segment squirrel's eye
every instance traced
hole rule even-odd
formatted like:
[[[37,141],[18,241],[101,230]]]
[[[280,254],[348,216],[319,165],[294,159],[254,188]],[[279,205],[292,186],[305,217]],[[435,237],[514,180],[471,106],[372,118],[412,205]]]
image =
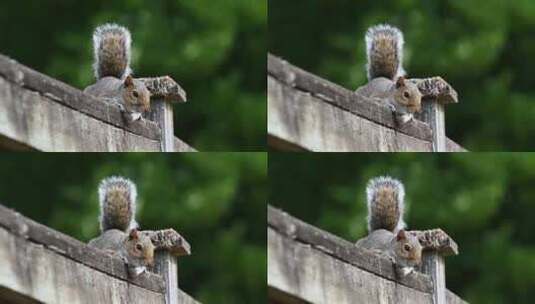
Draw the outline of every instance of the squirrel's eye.
[[[138,96],[138,92],[137,91],[133,91],[133,96],[137,98]]]
[[[405,91],[403,94],[404,97],[408,99],[410,96],[409,92]]]
[[[404,248],[405,251],[410,251],[411,250],[411,246],[407,244],[405,244],[403,248]]]
[[[136,244],[136,249],[140,251],[142,250],[142,245],[140,244]]]

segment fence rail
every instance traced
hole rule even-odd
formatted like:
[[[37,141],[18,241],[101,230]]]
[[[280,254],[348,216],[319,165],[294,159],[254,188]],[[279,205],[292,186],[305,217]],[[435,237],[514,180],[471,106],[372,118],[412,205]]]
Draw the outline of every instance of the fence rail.
[[[290,303],[397,303],[442,303],[461,304],[466,302],[445,288],[444,268],[435,268],[438,272],[429,271],[424,267],[424,273],[415,273],[409,276],[398,277],[390,261],[355,246],[349,242],[322,230],[305,223],[275,208],[268,207],[268,291],[269,303],[285,304]],[[433,252],[425,251],[424,258],[426,265],[433,265],[433,261],[441,261],[443,257],[433,257]],[[443,251],[453,253],[457,247],[450,239],[440,245],[449,244]]]
[[[152,101],[152,108],[158,113],[156,121],[143,120],[132,123],[125,123],[118,107],[102,101],[64,83],[33,70],[7,57],[0,54],[0,148],[16,150],[67,151],[81,152],[90,151],[195,151],[190,146],[173,136],[172,107],[159,96]]]
[[[389,108],[328,81],[294,66],[283,60],[272,55],[268,55],[268,142],[271,148],[282,150],[336,151],[465,151],[462,147],[445,137],[443,103],[457,101],[456,93],[446,84],[434,99],[425,98],[423,114],[419,117],[425,121],[416,120],[403,126],[397,125]],[[426,79],[427,83],[436,82],[438,78]]]
[[[119,259],[106,254],[75,239],[31,220],[1,205],[0,206],[0,303],[7,303],[147,303],[151,304],[174,303],[192,304],[199,303],[182,291],[167,282],[176,277],[176,258],[160,251],[156,257],[157,265],[175,263],[174,273],[162,271],[158,273],[146,273],[134,279],[129,278],[124,263]],[[170,299],[169,295],[175,298]]]

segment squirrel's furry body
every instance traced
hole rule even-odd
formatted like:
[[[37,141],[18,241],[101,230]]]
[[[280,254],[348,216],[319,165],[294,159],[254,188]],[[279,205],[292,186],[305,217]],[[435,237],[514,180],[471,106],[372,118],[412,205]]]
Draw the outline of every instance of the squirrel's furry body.
[[[137,224],[135,220],[137,190],[135,184],[129,180],[121,177],[110,177],[103,180],[100,185],[98,190],[100,207],[100,215],[99,219],[101,232],[100,236],[90,241],[87,245],[107,251],[118,256],[124,260],[128,267],[129,274],[135,276],[146,270],[146,266],[151,266],[153,262],[154,247],[149,237],[141,232],[137,232]]]
[[[405,72],[402,67],[404,38],[402,32],[398,29],[389,25],[378,25],[369,28],[365,36],[367,60],[366,71],[367,69],[368,83],[356,90],[357,94],[372,98],[389,105],[396,115],[396,120],[401,123],[405,123],[411,120],[413,113],[420,111],[422,95],[415,84],[405,79]]]
[[[404,230],[405,226],[403,219],[404,209],[404,199],[405,193],[403,185],[400,181],[387,177],[379,177],[370,180],[366,190],[368,213],[368,218],[367,216],[369,235],[357,241],[356,246],[370,250],[377,251],[390,259],[400,268],[403,274],[410,272],[421,263],[421,254],[422,248],[417,237]]]
[[[150,110],[150,93],[146,87],[141,81],[134,79],[131,75],[132,71],[130,65],[131,35],[127,28],[114,24],[105,24],[96,28],[93,35],[94,59],[93,69],[97,82],[87,87],[84,92],[94,96],[99,97],[111,102],[118,104],[124,112],[128,114],[127,119],[129,121],[140,119],[141,114]]]

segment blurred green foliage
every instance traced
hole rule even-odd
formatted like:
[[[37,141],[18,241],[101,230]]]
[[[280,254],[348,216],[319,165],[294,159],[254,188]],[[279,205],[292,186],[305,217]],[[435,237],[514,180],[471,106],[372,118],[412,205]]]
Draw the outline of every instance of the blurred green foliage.
[[[312,0],[268,0],[269,51],[305,69],[353,90],[366,83],[364,33],[369,26],[381,23],[388,23],[400,27],[405,35],[405,66],[409,76],[418,78],[439,75],[446,79],[459,93],[460,103],[447,106],[447,135],[454,140],[470,150],[505,151],[526,151],[535,149],[535,126],[532,122],[535,115],[535,62],[532,58],[535,53],[535,1],[474,0],[460,1],[435,0],[431,1],[408,0],[398,1]]]
[[[459,244],[460,255],[446,258],[447,272],[447,287],[471,303],[532,303],[535,296],[535,182],[535,154],[496,153],[443,154],[439,155],[421,154],[299,154],[270,153],[269,158],[269,202],[301,219],[353,242],[366,235],[366,217],[365,188],[368,180],[379,175],[388,175],[398,178],[405,183],[407,208],[406,219],[409,229],[421,229],[442,228]]]
[[[264,150],[266,129],[266,91],[267,2],[263,0],[235,0],[221,1],[199,0],[192,1],[164,0],[149,1],[127,0],[104,1],[100,0],[85,1],[65,0],[43,1],[34,0],[22,1],[5,0],[0,2],[0,52],[32,68],[79,88],[83,88],[94,82],[91,66],[92,60],[91,33],[97,25],[107,22],[115,22],[126,26],[131,30],[133,38],[133,68],[135,77],[171,75],[187,92],[189,102],[175,106],[175,134],[199,150],[218,151],[255,151]]]
[[[251,153],[155,154],[31,154],[3,154],[0,158],[0,203],[12,208],[26,216],[85,242],[98,235],[98,208],[97,185],[102,178],[112,175],[124,175],[137,183],[139,199],[138,220],[142,229],[155,229],[174,228],[188,240],[192,247],[192,255],[180,258],[179,263],[180,287],[203,303],[258,303],[258,299],[266,298],[266,235],[267,157],[265,153]]]

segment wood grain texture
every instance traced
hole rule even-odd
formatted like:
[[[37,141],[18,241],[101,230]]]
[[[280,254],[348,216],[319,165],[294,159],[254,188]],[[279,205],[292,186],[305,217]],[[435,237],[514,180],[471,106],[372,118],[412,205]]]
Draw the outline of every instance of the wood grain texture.
[[[165,303],[163,293],[143,288],[128,281],[111,276],[57,253],[49,247],[34,243],[14,235],[0,226],[0,259],[2,263],[0,267],[0,285],[17,293],[44,303],[139,303],[156,304]]]
[[[14,88],[13,91],[23,90],[32,92],[36,96],[45,96],[50,100],[81,113],[134,134],[158,141],[160,137],[159,129],[154,122],[144,121],[128,124],[122,117],[120,109],[116,106],[98,99],[66,84],[50,77],[33,70],[7,57],[0,54],[0,77],[9,82],[18,86],[18,89]],[[3,96],[0,100],[0,106],[2,106],[6,96]],[[29,103],[36,103],[40,100],[31,100],[30,98]],[[29,104],[25,110],[32,109]]]
[[[176,256],[183,256],[191,254],[191,248],[189,243],[177,232],[173,229],[169,228],[171,229],[166,229],[153,231],[147,230],[141,232],[149,236],[153,244],[157,250],[163,250],[167,251]]]
[[[373,252],[362,249],[342,239],[299,220],[275,208],[268,206],[268,291],[269,303],[277,304],[304,303],[443,303],[461,304],[466,302],[447,290],[445,284],[445,276],[444,255],[458,251],[455,243],[443,241],[450,238],[440,229],[417,231],[425,240],[426,250],[423,255],[424,261],[422,268],[423,273],[417,272],[405,277],[398,277],[392,262]]]
[[[466,151],[462,147],[445,137],[444,104],[458,102],[457,92],[445,81],[440,77],[433,77],[422,79],[409,79],[417,84],[424,97],[424,114],[416,116],[420,118],[402,126],[397,124],[390,109],[374,100],[353,92],[294,66],[268,53],[268,143],[272,149],[294,151],[302,149],[312,151],[378,151],[391,152],[404,151]]]
[[[330,303],[344,304],[365,303],[378,303],[417,304],[432,303],[430,292],[425,292],[398,284],[394,281],[383,278],[347,263],[312,246],[298,242],[284,236],[268,227],[268,289],[275,289],[289,295],[311,303],[325,304]]]
[[[0,136],[24,146],[28,146],[40,151],[68,151],[75,152],[84,151],[88,152],[95,151],[160,151],[159,134],[159,128],[154,125],[158,133],[156,140],[132,133],[61,104],[43,95],[19,87],[7,81],[0,77]]]
[[[161,152],[174,152],[174,134],[173,113],[173,109],[171,104],[162,99],[151,100],[151,108],[150,119],[158,124],[161,131]]]
[[[457,243],[446,233],[442,229],[438,229],[420,230],[414,230],[409,232],[417,237],[424,250],[431,250],[437,252],[443,256],[458,255],[459,251]]]
[[[174,151],[177,152],[197,152],[197,150],[190,146],[186,143],[180,139],[176,137],[175,136],[173,141],[174,147]]]
[[[322,101],[333,105],[357,116],[363,117],[372,122],[389,128],[396,129],[397,132],[405,134],[417,139],[427,141],[431,141],[431,130],[424,122],[416,121],[400,126],[396,122],[390,109],[386,106],[378,103],[371,99],[358,95],[351,91],[289,64],[289,63],[269,54],[268,57],[268,76],[289,87],[303,92],[316,97]],[[268,88],[268,104],[269,102],[269,92],[270,88]]]
[[[451,304],[466,304],[469,303],[465,301],[458,296],[454,293],[448,290],[446,290],[446,303]]]
[[[107,151],[158,151],[164,148],[171,151],[193,151],[194,149],[172,135],[172,112],[162,111],[159,122],[164,123],[165,134],[162,133],[157,123],[143,119],[133,122],[127,122],[118,106],[96,98],[66,84],[31,69],[5,56],[0,55],[0,143],[4,148],[19,150],[31,149],[45,151],[71,151],[76,152]],[[185,101],[185,92],[169,76],[145,79],[151,85],[156,95],[166,100]],[[162,108],[170,108],[171,104],[167,103]]]
[[[283,212],[272,207],[268,207],[268,227],[288,238],[305,244],[325,253],[348,264],[355,266],[363,270],[374,274],[378,276],[419,291],[430,293],[432,289],[432,284],[429,277],[419,273],[409,276],[399,278],[396,274],[392,262],[369,251],[357,247],[353,244],[329,233],[301,221]]]
[[[433,281],[433,304],[446,304],[446,285],[445,268],[445,264],[444,257],[437,252],[429,252],[422,256],[422,271],[427,274],[430,275]]]
[[[178,275],[177,262],[176,257],[172,255],[166,251],[158,251],[156,254],[155,272],[159,274],[163,277],[166,286],[165,293],[165,304],[178,304]]]
[[[186,93],[183,88],[170,77],[168,76],[160,76],[162,77],[140,78],[136,79],[142,81],[147,88],[150,92],[152,97],[157,99],[161,98],[168,102],[179,103],[183,103],[187,101]]]
[[[284,84],[268,75],[268,135],[273,139],[278,139],[310,151],[340,152],[357,151],[432,151],[430,128],[426,126],[428,134],[428,141],[412,137],[397,130],[379,124],[334,105],[308,93],[295,89]]]
[[[199,303],[177,288],[176,280],[176,257],[167,251],[160,251],[156,259],[157,265],[166,265],[165,271],[170,274],[165,280],[162,276],[149,272],[134,278],[128,277],[126,266],[122,260],[105,252],[89,246],[77,240],[31,220],[12,210],[0,205],[0,302],[10,300],[20,303],[135,303],[165,303],[165,292],[173,291],[167,299],[175,299],[171,303]],[[173,284],[174,288],[167,287],[166,283]],[[175,261],[174,268],[169,260]]]

